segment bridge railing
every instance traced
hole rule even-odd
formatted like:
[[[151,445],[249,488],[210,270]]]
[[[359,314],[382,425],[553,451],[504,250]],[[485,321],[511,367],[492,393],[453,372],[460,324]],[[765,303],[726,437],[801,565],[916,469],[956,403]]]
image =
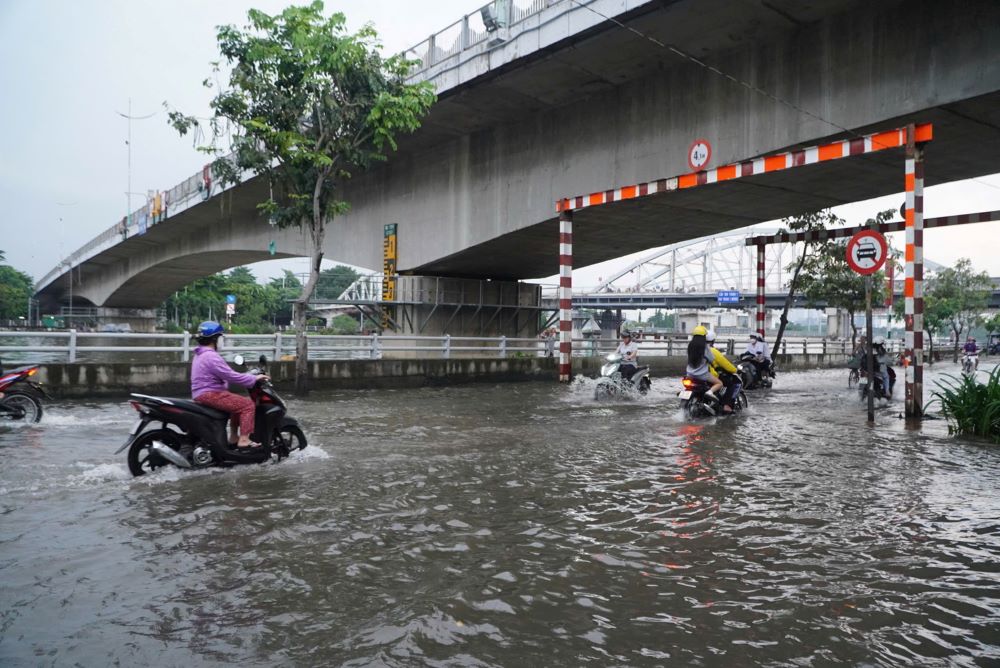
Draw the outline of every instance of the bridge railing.
[[[494,34],[506,39],[508,29],[558,3],[561,0],[493,0],[405,51],[404,56],[415,63],[410,74],[413,78],[435,65],[446,61],[466,50],[478,46]]]
[[[11,362],[24,361],[28,359],[74,363],[82,361],[189,361],[197,341],[188,333],[105,333],[83,332],[73,329],[66,331],[0,331],[0,356]],[[316,335],[308,335],[310,359],[380,359],[384,356],[447,359],[454,355],[508,358],[556,354],[555,346],[541,338],[395,335]],[[241,352],[252,359],[263,353],[270,359],[282,359],[295,354],[295,335],[285,331],[272,334],[227,334],[224,340],[222,353],[229,357]],[[783,340],[780,352],[788,355],[851,354],[850,340],[831,340],[816,338],[788,338]],[[639,344],[641,357],[680,357],[686,355],[687,336],[670,336],[665,338],[641,340]],[[611,339],[576,338],[573,342],[574,356],[603,356],[613,351],[619,342]],[[717,347],[731,357],[738,355],[746,347],[742,337],[738,339],[719,339]],[[897,353],[902,350],[902,341],[890,340],[890,352]],[[941,340],[936,345],[946,349],[950,342]]]

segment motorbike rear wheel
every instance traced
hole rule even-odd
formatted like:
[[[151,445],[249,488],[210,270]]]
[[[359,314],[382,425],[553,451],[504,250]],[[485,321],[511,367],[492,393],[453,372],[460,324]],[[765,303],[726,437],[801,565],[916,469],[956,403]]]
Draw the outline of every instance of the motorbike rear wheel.
[[[858,369],[850,369],[848,379],[848,388],[852,389],[857,386],[860,380],[860,374]]]
[[[151,473],[156,469],[171,464],[167,460],[149,449],[156,440],[175,450],[180,450],[181,446],[180,438],[175,432],[168,429],[161,429],[146,432],[142,434],[133,442],[128,451],[127,459],[130,472],[136,477]]]
[[[40,400],[31,394],[19,391],[5,393],[7,395],[0,401],[7,407],[13,410],[18,417],[7,415],[8,419],[11,419],[28,423],[36,423],[41,420],[43,413],[43,408]]]

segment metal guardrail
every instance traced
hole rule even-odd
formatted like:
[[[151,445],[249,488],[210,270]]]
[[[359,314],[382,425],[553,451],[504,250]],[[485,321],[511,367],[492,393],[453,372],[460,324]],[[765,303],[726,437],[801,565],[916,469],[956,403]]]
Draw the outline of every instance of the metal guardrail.
[[[450,358],[453,352],[480,353],[484,356],[504,358],[515,356],[546,356],[549,352],[544,339],[530,338],[394,335],[385,336],[373,335],[308,335],[309,351],[330,359],[381,359],[385,353],[421,353],[420,357]],[[72,330],[53,332],[13,331],[0,332],[0,352],[50,352],[63,354],[67,363],[76,363],[81,354],[126,352],[133,353],[173,353],[181,361],[189,361],[196,343],[190,334],[144,333],[106,333],[80,332]],[[274,334],[226,334],[223,353],[250,352],[256,354],[264,353],[273,359],[280,359],[287,354],[294,354],[295,336],[278,332]],[[781,354],[850,354],[851,346],[848,340],[834,341],[815,338],[786,339],[782,341]],[[684,336],[640,340],[640,354],[647,357],[682,356],[686,354],[688,338]],[[573,339],[574,356],[599,356],[613,351],[617,345],[616,339]],[[48,339],[65,340],[58,345],[32,343],[9,345],[7,339]],[[720,340],[716,345],[730,356],[738,353],[736,339]],[[160,345],[107,345],[104,341],[109,339],[113,342],[138,343],[145,341],[168,342]],[[901,341],[888,341],[891,353],[901,352]],[[89,340],[99,339],[99,345],[84,345]]]

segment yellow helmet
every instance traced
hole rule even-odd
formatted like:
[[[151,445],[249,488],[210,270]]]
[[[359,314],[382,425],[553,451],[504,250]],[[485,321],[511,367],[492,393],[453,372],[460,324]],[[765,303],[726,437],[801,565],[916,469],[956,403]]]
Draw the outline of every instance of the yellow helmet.
[[[707,336],[707,330],[704,326],[698,325],[692,331],[692,336]]]

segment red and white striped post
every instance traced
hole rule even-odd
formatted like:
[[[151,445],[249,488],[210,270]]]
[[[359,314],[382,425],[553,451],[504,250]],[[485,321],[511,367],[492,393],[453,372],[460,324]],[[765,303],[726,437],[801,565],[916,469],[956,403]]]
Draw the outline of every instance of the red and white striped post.
[[[571,378],[572,330],[573,326],[572,317],[572,210],[564,210],[559,213],[559,262],[560,266],[559,295],[560,334],[559,353],[559,382],[569,382]]]
[[[757,262],[756,303],[757,307],[756,316],[756,321],[757,331],[761,336],[765,336],[765,245],[761,243],[757,245]]]
[[[905,416],[918,417],[922,414],[923,328],[924,295],[923,290],[923,187],[924,172],[923,151],[916,143],[915,127],[911,124],[907,129],[905,172],[905,209],[904,213],[905,235],[905,278],[904,287],[906,332],[905,345],[909,363],[905,370]]]

